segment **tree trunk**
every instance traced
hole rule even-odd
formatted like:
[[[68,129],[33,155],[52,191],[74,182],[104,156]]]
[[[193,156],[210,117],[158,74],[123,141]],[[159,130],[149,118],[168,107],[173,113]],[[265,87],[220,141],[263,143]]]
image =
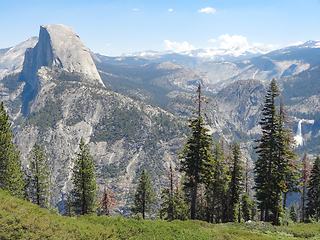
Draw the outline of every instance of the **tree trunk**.
[[[305,222],[305,186],[303,186],[303,190],[302,205],[302,222]]]
[[[194,186],[192,188],[192,192],[191,207],[191,219],[195,220],[196,216],[196,206],[197,190],[197,181],[195,178],[194,182]]]
[[[213,191],[212,204],[210,218],[209,222],[213,223],[214,213],[214,203],[215,205],[214,196],[214,192],[216,191]]]
[[[211,212],[210,217],[210,221],[209,222],[213,223],[214,209],[214,196],[215,190],[213,190],[212,199]]]
[[[260,216],[260,221],[264,221],[264,211],[265,210],[261,209]]]
[[[230,192],[228,188],[227,201],[227,222],[231,221],[230,220]]]
[[[287,192],[284,193],[283,206],[284,211],[286,207],[286,206]]]
[[[143,195],[142,210],[142,215],[144,220],[145,218],[145,207],[146,203],[145,199],[146,199],[145,195],[145,191],[144,191]]]
[[[277,204],[275,211],[273,213],[273,225],[279,225],[279,220],[278,222],[279,218],[279,207]],[[279,194],[277,194],[277,200],[276,202],[280,201],[279,200]]]
[[[265,210],[265,219],[264,219],[267,223],[269,220],[269,211],[267,207]]]

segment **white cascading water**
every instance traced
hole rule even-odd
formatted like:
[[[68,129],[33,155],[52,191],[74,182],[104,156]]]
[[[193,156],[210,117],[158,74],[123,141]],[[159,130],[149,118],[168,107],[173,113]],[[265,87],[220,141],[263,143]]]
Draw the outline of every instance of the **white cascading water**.
[[[298,129],[295,137],[294,138],[296,142],[297,146],[302,145],[303,145],[303,137],[301,131],[301,125],[303,120],[300,120],[298,124]]]

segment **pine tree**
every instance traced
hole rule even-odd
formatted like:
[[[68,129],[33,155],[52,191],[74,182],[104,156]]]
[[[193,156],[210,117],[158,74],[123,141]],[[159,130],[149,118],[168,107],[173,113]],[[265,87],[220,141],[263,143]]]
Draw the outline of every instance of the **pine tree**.
[[[283,210],[286,206],[287,195],[290,195],[295,192],[298,193],[300,192],[299,185],[299,179],[301,175],[299,168],[299,164],[296,162],[296,158],[297,154],[295,153],[294,149],[296,145],[294,138],[294,132],[292,128],[293,123],[289,120],[289,116],[285,107],[284,100],[282,96],[281,96],[279,116],[280,126],[283,126],[279,130],[280,139],[283,141],[284,152],[284,158],[286,162],[287,169],[285,173],[285,184],[283,204]]]
[[[63,216],[72,217],[76,216],[75,215],[75,212],[72,199],[70,195],[68,195],[66,205],[65,203],[64,209]]]
[[[230,190],[230,182],[229,180],[227,191],[223,204],[224,211],[223,212],[223,222],[225,223],[229,221],[230,217],[230,195],[231,197]],[[224,150],[226,169],[227,167],[227,174],[231,180],[231,173],[233,164],[232,161],[232,145],[229,145],[229,147],[225,146]]]
[[[206,195],[206,188],[204,184],[202,183],[198,185],[197,198],[196,218],[196,219],[204,221],[206,221],[208,217],[207,215],[208,213],[208,205]]]
[[[318,155],[314,162],[312,167],[310,179],[308,184],[307,197],[307,215],[309,218],[315,216],[317,222],[319,221],[320,211],[320,158]]]
[[[166,188],[161,191],[161,199],[163,199],[163,203],[160,206],[160,210],[159,210],[161,218],[170,221],[177,219],[182,220],[186,220],[188,215],[188,207],[184,201],[182,195],[183,195],[182,191],[179,186],[179,180],[176,172],[173,168],[171,163],[169,169],[169,178],[168,176],[169,187]]]
[[[290,218],[295,224],[298,220],[298,215],[296,206],[294,202],[292,202],[292,204],[290,206]]]
[[[183,196],[183,192],[180,187],[174,190],[175,192],[170,199],[170,195],[169,188],[167,188],[161,191],[161,199],[163,199],[163,202],[160,207],[159,211],[161,219],[168,220],[168,221],[175,220],[186,220],[188,219],[189,211],[188,205],[184,202]]]
[[[210,135],[207,134],[208,130],[205,126],[207,125],[201,115],[201,103],[205,101],[201,95],[201,85],[199,84],[197,92],[198,92],[198,97],[196,101],[198,103],[197,118],[188,120],[189,122],[189,127],[192,132],[187,141],[182,151],[178,153],[178,158],[181,159],[181,166],[180,171],[186,173],[186,175],[189,179],[187,185],[191,190],[191,205],[190,209],[191,213],[191,219],[196,219],[197,198],[198,184],[204,181],[203,175],[208,175],[209,171],[205,173],[206,169],[211,169],[210,165],[211,163],[211,152],[212,140]]]
[[[242,215],[244,220],[247,221],[251,219],[252,205],[252,201],[249,197],[249,196],[246,192],[242,195],[241,200],[241,209]]]
[[[155,192],[154,192],[152,184],[146,171],[143,169],[136,191],[134,195],[134,206],[131,207],[131,211],[136,214],[141,212],[143,219],[145,219],[146,213],[151,211],[154,203],[155,203]]]
[[[50,182],[50,173],[51,173],[49,165],[48,159],[46,159],[44,153],[40,151],[40,147],[36,141],[32,150],[32,157],[29,158],[29,162],[30,164],[26,172],[26,192],[25,194],[27,199],[43,208],[47,208],[49,201],[50,191],[49,191],[52,184]]]
[[[115,197],[115,195],[109,188],[108,190],[106,186],[104,187],[104,191],[102,195],[103,196],[101,196],[98,204],[102,214],[104,214],[109,217],[111,214],[112,209],[116,207],[117,205],[117,201]]]
[[[72,160],[74,164],[72,169],[72,173],[73,189],[71,190],[71,194],[74,198],[74,202],[75,213],[82,215],[92,213],[96,211],[96,205],[97,185],[95,179],[96,175],[94,174],[95,168],[95,163],[93,162],[93,158],[90,154],[88,146],[84,143],[84,139],[81,137],[79,148],[79,152],[75,152],[76,157]]]
[[[302,160],[302,164],[303,164],[301,180],[302,186],[301,206],[301,222],[306,222],[307,218],[306,219],[307,214],[306,210],[307,198],[306,193],[307,195],[307,188],[309,180],[310,174],[310,164],[307,157],[307,153],[305,152]]]
[[[279,225],[279,217],[282,207],[280,203],[282,199],[281,195],[286,191],[286,173],[288,170],[286,147],[282,132],[283,132],[283,127],[281,124],[280,118],[276,111],[276,106],[275,101],[279,94],[274,78],[271,82],[270,87],[267,91],[264,104],[262,111],[263,117],[259,123],[260,123],[262,130],[262,137],[257,141],[259,144],[256,148],[256,153],[258,153],[258,158],[255,164],[254,173],[255,171],[255,181],[256,197],[259,202],[259,208],[261,212],[261,220],[269,221],[269,211],[272,211],[273,215],[273,225]]]
[[[244,177],[243,173],[244,167],[242,166],[241,153],[239,145],[236,142],[232,147],[232,166],[230,174],[231,176],[231,180],[229,184],[230,192],[230,208],[229,221],[235,221],[237,216],[236,214],[236,210],[240,203],[240,198],[242,191],[243,193],[244,185]]]
[[[219,143],[216,143],[213,150],[212,156],[212,160],[214,164],[212,164],[213,169],[212,170],[213,173],[212,178],[206,179],[206,194],[208,206],[208,212],[207,221],[213,223],[218,223],[223,221],[223,216],[224,200],[226,196],[227,192],[228,186],[230,179],[229,175],[227,174],[227,170],[225,162],[225,158],[221,147]]]
[[[6,190],[13,196],[23,198],[23,191],[25,183],[24,176],[21,165],[20,157],[20,153],[14,145],[13,140],[14,136],[12,132],[11,125],[9,121],[9,116],[4,108],[4,104],[5,103],[1,102],[0,107],[0,187]]]

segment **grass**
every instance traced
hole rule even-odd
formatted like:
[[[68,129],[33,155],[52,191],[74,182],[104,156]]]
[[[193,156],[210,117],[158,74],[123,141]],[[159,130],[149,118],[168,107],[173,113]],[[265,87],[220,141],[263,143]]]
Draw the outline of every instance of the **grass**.
[[[168,222],[161,220],[138,220],[131,218],[129,219],[119,216],[111,218],[104,216],[88,215],[71,218],[49,213],[48,210],[39,208],[38,206],[27,202],[23,200],[14,198],[4,191],[0,189],[0,239],[74,239],[161,239],[165,240],[174,239],[192,239],[247,240],[290,239],[320,239],[320,223],[308,224],[297,224],[288,226],[275,227],[268,223],[257,222],[251,223],[241,223],[211,224],[206,222],[194,220]]]

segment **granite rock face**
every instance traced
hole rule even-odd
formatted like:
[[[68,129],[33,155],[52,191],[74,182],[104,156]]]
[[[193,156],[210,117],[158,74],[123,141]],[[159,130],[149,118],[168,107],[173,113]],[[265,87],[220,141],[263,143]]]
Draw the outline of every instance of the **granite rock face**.
[[[88,82],[102,86],[104,86],[103,82],[102,82],[98,72],[90,54],[90,50],[86,47],[72,28],[59,24],[54,24],[49,26],[44,25],[40,26],[39,40],[35,47],[27,49],[21,75],[23,80],[30,84],[31,88],[39,91],[40,88],[38,78],[38,70],[42,67],[58,68],[72,73],[73,72],[83,75],[83,79]]]
[[[25,52],[27,48],[32,48],[36,45],[38,41],[38,37],[33,37],[13,47],[7,49],[3,49],[0,53],[0,79],[1,79],[5,76],[13,73],[21,71],[22,69],[23,61],[24,63]]]

